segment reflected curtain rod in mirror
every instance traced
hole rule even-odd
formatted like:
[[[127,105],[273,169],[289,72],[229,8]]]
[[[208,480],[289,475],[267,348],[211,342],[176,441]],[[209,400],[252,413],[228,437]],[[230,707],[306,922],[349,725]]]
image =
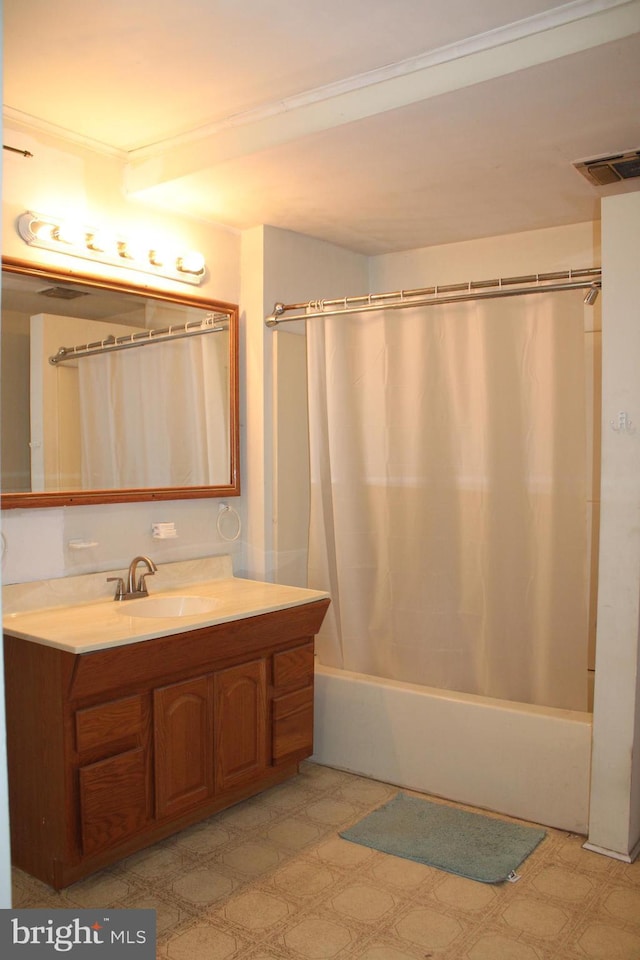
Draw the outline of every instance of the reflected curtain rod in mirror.
[[[167,292],[7,258],[3,260],[2,311],[2,458],[2,509],[234,496],[240,493],[239,452],[238,308],[235,304]],[[49,363],[62,344],[89,344],[152,339],[154,349],[100,351],[81,360],[68,356],[63,364]],[[200,326],[210,330],[213,316],[217,336],[174,336],[167,333]]]

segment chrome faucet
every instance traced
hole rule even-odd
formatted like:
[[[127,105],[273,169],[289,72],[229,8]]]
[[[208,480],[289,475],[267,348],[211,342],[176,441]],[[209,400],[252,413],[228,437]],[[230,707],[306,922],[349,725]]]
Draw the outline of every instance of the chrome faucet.
[[[145,556],[137,556],[132,561],[129,567],[126,587],[123,578],[119,577],[112,577],[106,578],[108,582],[117,581],[117,586],[114,600],[119,601],[149,596],[146,584],[146,576],[155,574],[157,570],[156,564],[149,558]],[[144,563],[147,568],[146,572],[142,573],[136,583],[136,574],[137,568],[140,563]]]

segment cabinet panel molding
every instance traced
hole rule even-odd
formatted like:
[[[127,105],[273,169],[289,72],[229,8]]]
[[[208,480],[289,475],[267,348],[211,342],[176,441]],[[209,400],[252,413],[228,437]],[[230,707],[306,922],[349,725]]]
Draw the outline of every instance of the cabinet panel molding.
[[[215,717],[215,756],[216,792],[222,792],[261,775],[265,771],[267,760],[267,731],[266,660],[261,659],[217,672],[214,677]]]
[[[154,691],[154,733],[156,812],[158,817],[166,817],[203,801],[213,793],[213,740],[212,679],[206,676],[162,687]]]

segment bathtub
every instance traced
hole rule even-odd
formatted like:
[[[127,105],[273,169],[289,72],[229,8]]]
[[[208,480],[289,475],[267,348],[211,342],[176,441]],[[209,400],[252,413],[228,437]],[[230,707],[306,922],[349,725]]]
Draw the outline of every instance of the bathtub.
[[[403,787],[579,834],[587,834],[592,722],[592,714],[498,700],[383,679],[315,664],[315,733],[313,761]]]

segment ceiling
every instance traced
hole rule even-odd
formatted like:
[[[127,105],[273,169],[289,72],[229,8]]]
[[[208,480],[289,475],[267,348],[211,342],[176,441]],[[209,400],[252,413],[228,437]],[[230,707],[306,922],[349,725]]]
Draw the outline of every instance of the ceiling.
[[[109,0],[4,0],[4,118],[55,132],[123,160],[124,188],[141,201],[240,229],[264,223],[298,231],[369,255],[597,219],[603,190],[594,188],[572,167],[572,161],[640,148],[640,0],[467,0],[249,0]],[[640,179],[606,191],[639,188]]]

